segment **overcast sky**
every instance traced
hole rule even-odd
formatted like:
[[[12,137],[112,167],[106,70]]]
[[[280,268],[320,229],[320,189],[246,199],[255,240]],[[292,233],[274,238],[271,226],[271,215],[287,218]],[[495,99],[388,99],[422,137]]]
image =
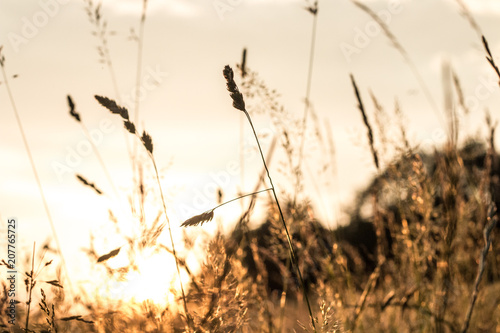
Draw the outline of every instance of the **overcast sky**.
[[[239,164],[240,112],[232,108],[221,72],[225,64],[233,66],[240,61],[243,48],[247,48],[247,66],[281,96],[279,101],[293,117],[301,118],[304,107],[313,17],[305,8],[311,3],[295,0],[173,0],[169,1],[149,0],[145,25],[141,81],[144,94],[140,104],[140,128],[145,128],[153,137],[156,157],[169,195],[169,210],[176,234],[180,223],[192,212],[201,212],[215,205],[215,196],[210,194],[212,183],[222,183],[226,201],[233,198],[242,185],[240,175],[234,173],[226,180],[232,162]],[[0,4],[0,43],[12,92],[64,251],[73,255],[88,244],[89,230],[98,235],[100,226],[108,222],[107,208],[124,207],[130,184],[130,167],[119,120],[98,105],[93,96],[97,94],[119,99],[132,109],[137,66],[137,42],[130,38],[132,28],[137,34],[142,7],[141,0],[103,0],[102,15],[108,23],[110,55],[116,75],[119,94],[117,98],[107,66],[99,62],[98,39],[91,35],[92,27],[85,11],[85,2],[73,0],[2,0]],[[335,143],[338,172],[338,186],[324,185],[325,179],[313,179],[322,156],[311,147],[305,147],[310,174],[306,174],[306,190],[320,219],[331,226],[335,220],[336,204],[348,205],[353,196],[375,172],[349,76],[354,75],[371,118],[374,109],[369,96],[370,89],[391,115],[396,97],[404,114],[404,122],[412,143],[430,147],[443,143],[442,65],[448,61],[460,79],[471,114],[462,120],[462,137],[484,128],[484,110],[488,107],[496,120],[499,101],[497,80],[485,59],[481,43],[453,0],[383,1],[364,1],[385,21],[414,63],[439,109],[434,111],[410,68],[372,19],[348,0],[320,0],[319,6],[315,52],[310,99],[324,129],[329,125]],[[26,249],[52,235],[5,85],[0,84],[0,213],[3,228],[8,217],[16,217],[20,223],[20,244]],[[86,138],[78,123],[68,115],[67,94],[72,97],[86,125],[95,137],[98,148],[121,194],[121,204],[112,196],[99,197],[78,183],[74,174],[82,174],[108,193],[112,191],[96,157],[92,153],[74,156],[76,150],[86,148]],[[494,56],[500,54],[500,4],[496,0],[465,1],[487,38]],[[258,158],[246,164],[243,191],[250,191],[262,167]],[[271,170],[283,185],[287,181],[278,170],[283,154],[277,151]],[[256,116],[256,124],[263,131],[274,128],[266,116]],[[245,142],[254,143],[250,128],[245,124],[244,132]],[[237,216],[240,205],[236,204],[224,211],[229,216]],[[396,129],[397,124],[391,116],[385,126]],[[269,148],[269,138],[263,148]]]

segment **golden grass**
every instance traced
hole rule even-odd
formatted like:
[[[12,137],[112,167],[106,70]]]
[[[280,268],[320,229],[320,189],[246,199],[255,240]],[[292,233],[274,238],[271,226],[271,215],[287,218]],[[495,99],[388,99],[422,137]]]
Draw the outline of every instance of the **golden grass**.
[[[0,327],[7,332],[150,332],[287,332],[291,331],[334,332],[500,332],[500,246],[497,241],[500,167],[494,145],[496,123],[487,118],[488,140],[473,138],[459,145],[457,115],[449,111],[448,116],[455,124],[447,128],[449,136],[447,144],[431,153],[418,151],[408,139],[399,102],[395,102],[395,115],[399,123],[401,140],[390,140],[382,135],[375,135],[353,74],[351,80],[368,138],[369,149],[378,172],[353,204],[349,224],[330,231],[314,218],[314,210],[303,192],[300,164],[306,115],[293,126],[280,124],[287,114],[277,102],[276,95],[247,67],[247,56],[245,51],[240,68],[244,95],[239,89],[232,68],[225,66],[223,73],[233,106],[244,114],[252,128],[265,170],[253,192],[222,203],[175,226],[171,226],[154,154],[153,139],[149,132],[137,130],[137,118],[131,122],[128,110],[112,99],[95,95],[96,100],[109,111],[120,116],[125,128],[143,147],[148,159],[134,154],[134,196],[130,198],[131,211],[138,216],[139,234],[132,236],[123,235],[124,245],[99,256],[91,243],[88,253],[97,270],[104,267],[108,283],[121,281],[131,272],[139,270],[134,256],[145,250],[164,251],[175,258],[180,291],[156,289],[158,293],[175,295],[174,303],[164,306],[147,301],[140,303],[125,303],[87,294],[81,287],[79,297],[65,301],[63,281],[58,270],[56,278],[43,270],[53,262],[49,261],[35,270],[35,247],[25,274],[26,300],[17,306],[25,321],[12,327],[0,316]],[[204,257],[198,271],[191,268],[188,256],[195,246],[186,229],[183,240],[186,251],[178,253],[172,235],[172,227],[199,227],[213,220],[215,208],[251,195],[251,201],[231,234],[217,232],[215,236],[203,240]],[[262,107],[278,126],[279,138],[289,167],[293,192],[279,198],[268,167],[270,155],[265,159],[249,111]],[[154,219],[147,218],[143,210],[148,193],[154,188],[142,180],[143,169],[154,173],[161,208]],[[269,193],[265,222],[253,231],[248,227],[259,192]],[[89,16],[101,33],[102,55],[112,69],[100,8],[87,0]],[[463,92],[457,75],[449,67],[447,87],[449,102],[456,100],[467,114]],[[379,133],[383,133],[386,115],[375,94],[371,93]],[[393,44],[412,67],[409,57],[388,27],[377,21]],[[500,79],[500,72],[485,37],[480,34],[488,62]],[[329,145],[321,149],[329,163],[335,164],[335,152],[331,133],[327,136]],[[67,96],[71,117],[84,124],[72,98]],[[128,264],[116,269],[108,263],[118,256],[128,256]],[[101,195],[101,190],[84,176],[76,175],[80,182]],[[170,237],[170,248],[157,240],[167,225]],[[5,312],[8,298],[6,285],[3,281],[0,311]],[[473,28],[480,32],[479,27],[461,1],[457,0]],[[119,232],[120,222],[110,209],[110,221]],[[375,13],[368,7],[354,0],[358,7],[373,17]],[[147,1],[143,1],[141,30],[145,22]],[[271,187],[259,191],[266,175]],[[308,10],[316,17],[317,5],[316,1]],[[328,177],[337,177],[333,164],[331,173],[324,173]],[[5,63],[0,47],[0,64],[3,71]],[[181,272],[187,273],[188,283],[182,282]],[[394,147],[396,156],[383,156]],[[318,132],[316,139],[324,146],[322,134]],[[44,282],[51,290],[39,288]]]

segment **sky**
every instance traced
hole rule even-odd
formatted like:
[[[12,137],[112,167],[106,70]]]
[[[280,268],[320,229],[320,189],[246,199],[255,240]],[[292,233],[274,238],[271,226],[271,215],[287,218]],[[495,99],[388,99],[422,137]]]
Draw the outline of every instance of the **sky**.
[[[169,1],[149,0],[145,25],[140,80],[141,91],[139,128],[147,130],[152,136],[175,238],[180,240],[182,220],[216,206],[216,187],[222,187],[225,201],[234,198],[238,191],[250,192],[262,168],[250,127],[244,122],[243,139],[248,156],[242,170],[240,156],[240,126],[242,113],[232,108],[222,75],[223,66],[239,64],[243,48],[247,49],[247,64],[269,88],[279,92],[278,101],[293,119],[301,119],[304,107],[314,17],[306,8],[312,3],[296,0],[175,0]],[[111,238],[114,228],[109,226],[108,209],[113,209],[125,227],[131,222],[127,199],[131,184],[131,169],[120,121],[97,103],[93,96],[97,94],[115,99],[133,111],[139,43],[130,36],[137,35],[142,8],[141,0],[103,0],[101,14],[107,22],[107,40],[118,89],[114,89],[108,65],[101,63],[97,48],[99,44],[85,10],[86,2],[74,0],[2,0],[0,4],[0,42],[10,89],[36,166],[72,280],[81,277],[82,262],[88,262],[81,249],[89,246],[90,233],[107,240],[99,250],[105,252],[119,246],[120,240]],[[443,107],[442,67],[448,62],[459,77],[470,114],[460,118],[461,137],[468,135],[484,136],[485,108],[490,109],[493,120],[498,118],[495,107],[500,102],[497,80],[487,62],[480,39],[461,14],[456,0],[362,1],[381,17],[406,51],[438,107],[433,109],[414,73],[373,19],[348,0],[329,1],[321,0],[319,4],[310,97],[324,135],[330,130],[335,148],[336,177],[322,176],[318,171],[326,156],[313,142],[305,145],[305,193],[312,203],[316,217],[332,228],[342,217],[338,212],[351,204],[355,194],[376,174],[349,75],[354,74],[369,116],[373,120],[374,107],[370,97],[371,91],[390,116],[383,121],[389,136],[397,136],[398,122],[393,113],[396,98],[403,112],[403,122],[412,144],[428,149],[442,145],[446,137]],[[0,212],[2,235],[8,218],[15,217],[19,223],[19,258],[28,258],[33,242],[40,244],[53,236],[3,78],[0,87]],[[465,1],[485,35],[495,58],[500,52],[500,5],[494,0]],[[70,115],[66,95],[71,95],[117,189],[115,195],[81,127]],[[280,170],[286,156],[279,144],[270,166],[281,197],[290,189],[289,179]],[[254,120],[266,153],[277,130],[268,116],[256,113]],[[220,209],[217,222],[229,231],[240,212],[240,205],[235,203]],[[103,190],[105,195],[99,196],[79,183],[74,174],[81,174]],[[158,195],[151,166],[146,164],[145,178],[153,197]],[[157,215],[158,201],[149,205],[148,217]],[[390,152],[382,157],[384,166],[391,158]],[[202,227],[213,232],[216,223]]]

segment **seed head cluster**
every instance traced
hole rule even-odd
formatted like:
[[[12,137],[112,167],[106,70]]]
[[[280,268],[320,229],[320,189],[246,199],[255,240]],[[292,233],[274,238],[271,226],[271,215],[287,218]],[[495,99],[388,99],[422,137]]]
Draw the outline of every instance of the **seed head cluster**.
[[[233,106],[237,109],[245,112],[245,105],[244,101],[243,96],[239,90],[234,80],[234,73],[232,69],[228,64],[224,68],[223,73],[225,80],[226,78],[227,89],[230,93],[230,97],[232,98],[233,102]]]

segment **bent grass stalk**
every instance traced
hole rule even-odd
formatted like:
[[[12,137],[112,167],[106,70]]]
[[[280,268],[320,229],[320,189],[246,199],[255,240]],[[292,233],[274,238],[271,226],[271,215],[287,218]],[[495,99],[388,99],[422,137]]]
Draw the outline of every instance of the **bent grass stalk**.
[[[375,149],[374,142],[373,131],[371,126],[368,120],[360,94],[353,75],[350,74],[351,83],[352,83],[356,98],[358,102],[358,109],[360,110],[363,120],[364,125],[367,129],[367,135],[369,142],[370,148],[374,162],[378,172],[380,169],[379,160],[377,150]]]
[[[486,55],[486,59],[493,69],[498,77],[500,78],[500,70],[495,62],[485,35],[484,35],[469,9],[462,0],[456,0],[465,18],[469,23],[473,29],[478,35],[481,39]],[[500,86],[500,80],[499,83]]]
[[[121,103],[120,93],[110,51],[107,35],[109,34],[107,21],[103,16],[101,10],[102,6],[102,2],[100,2],[95,6],[93,0],[84,0],[86,4],[85,10],[87,14],[89,22],[96,29],[92,31],[92,35],[96,37],[99,43],[97,47],[98,53],[100,58],[98,62],[105,64],[108,69],[112,84],[116,100]],[[134,169],[134,156],[126,132],[122,130],[127,152],[131,165],[134,181],[136,184]],[[90,140],[91,144],[92,140]]]
[[[223,71],[223,74],[226,80],[227,88],[233,101],[233,107],[243,112],[247,118],[250,124],[259,149],[260,154],[269,180],[275,201],[277,205],[285,232],[289,248],[289,253],[291,261],[298,275],[301,286],[307,305],[311,322],[315,332],[317,332],[314,318],[302,275],[299,268],[295,250],[284,217],[268,168],[252,121],[250,116],[245,108],[243,96],[239,91],[234,79],[234,75],[233,71],[229,65],[226,65]]]
[[[356,329],[357,324],[361,314],[365,307],[368,295],[375,287],[376,282],[380,275],[382,266],[385,262],[385,257],[379,258],[377,260],[377,266],[370,276],[356,305],[352,322],[352,332]],[[380,172],[380,166],[378,154],[374,144],[374,140],[373,131],[367,116],[354,76],[350,73],[350,78],[358,105],[358,109],[360,110],[364,124],[367,129],[367,136],[374,163],[378,173]],[[377,245],[379,256],[381,252],[380,242]]]
[[[483,230],[484,246],[481,252],[479,260],[479,264],[477,269],[477,273],[473,288],[469,305],[461,332],[461,333],[465,333],[468,331],[470,322],[472,315],[473,310],[476,303],[479,292],[479,285],[481,281],[485,268],[486,264],[486,259],[492,242],[492,238],[491,234],[495,227],[498,222],[497,212],[494,203],[491,203],[487,219],[487,223]]]
[[[70,114],[81,126],[85,136],[86,136],[103,170],[107,179],[111,186],[115,196],[118,200],[119,195],[116,187],[105,164],[99,151],[97,147],[91,137],[89,131],[87,127],[81,118],[80,114],[76,110],[76,106],[73,100],[70,95],[67,95],[67,99],[70,110]],[[90,185],[84,183],[86,185]]]
[[[5,58],[2,52],[2,46],[0,46],[0,66],[5,85],[9,98],[23,141],[38,188],[43,204],[57,248],[57,252],[61,259],[62,265],[63,266],[71,294],[73,296],[75,295],[69,275],[69,272],[63,254],[59,239],[52,216],[41,182],[36,165],[34,161],[28,141],[15,102],[8,80],[8,78],[5,69]]]
[[[406,50],[391,31],[388,26],[371,8],[357,0],[351,0],[355,6],[356,6],[371,17],[381,28],[383,32],[389,40],[393,46],[401,55],[409,68],[416,79],[426,98],[441,124],[444,125],[444,121],[437,105],[429,89],[421,75],[417,67],[411,58]]]
[[[194,226],[196,226],[212,220],[214,215],[214,210],[220,207],[229,203],[243,198],[249,196],[254,196],[259,193],[272,190],[271,188],[268,188],[263,190],[240,196],[220,204],[217,206],[198,215],[192,217],[187,220],[181,224],[181,227]]]

